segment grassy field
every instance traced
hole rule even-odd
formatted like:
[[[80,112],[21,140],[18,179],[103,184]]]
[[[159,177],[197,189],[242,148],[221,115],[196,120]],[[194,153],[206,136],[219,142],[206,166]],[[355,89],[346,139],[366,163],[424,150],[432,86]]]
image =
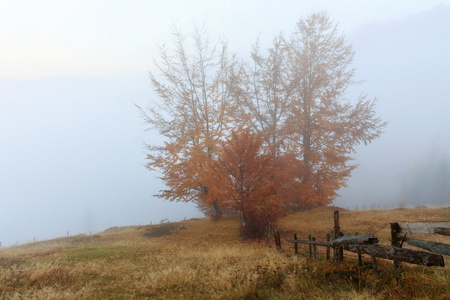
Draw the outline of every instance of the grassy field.
[[[177,223],[148,226],[113,228],[95,235],[83,235],[27,244],[0,249],[0,299],[450,299],[450,267],[426,267],[403,264],[403,272],[400,284],[396,284],[392,262],[378,259],[379,275],[375,276],[371,268],[370,258],[363,255],[364,265],[358,268],[353,254],[346,252],[344,263],[339,265],[327,262],[324,258],[325,248],[318,247],[319,255],[317,262],[309,261],[307,245],[300,247],[300,254],[295,256],[292,244],[285,242],[297,233],[300,239],[306,239],[310,233],[322,241],[333,226],[333,208],[320,208],[314,210],[296,213],[283,219],[278,226],[282,234],[282,250],[277,252],[272,243],[269,248],[264,241],[239,242],[238,221],[233,216],[217,222],[206,219],[192,219]],[[450,220],[450,208],[423,208],[356,211],[340,210],[341,229],[346,233],[375,234],[382,244],[389,244],[390,235],[388,223],[392,221],[415,221]],[[449,237],[434,235],[415,236],[450,244]],[[172,235],[162,235],[172,230]],[[446,263],[450,262],[449,257],[445,257]]]

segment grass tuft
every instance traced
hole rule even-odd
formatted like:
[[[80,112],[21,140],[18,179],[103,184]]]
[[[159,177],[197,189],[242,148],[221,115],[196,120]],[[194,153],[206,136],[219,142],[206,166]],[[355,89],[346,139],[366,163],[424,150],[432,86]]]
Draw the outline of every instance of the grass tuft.
[[[157,237],[168,236],[172,234],[174,230],[181,226],[183,226],[184,229],[184,225],[180,225],[176,223],[170,223],[167,219],[162,221],[159,225],[151,225],[150,227],[146,228],[144,232],[144,236],[152,238],[153,237]]]

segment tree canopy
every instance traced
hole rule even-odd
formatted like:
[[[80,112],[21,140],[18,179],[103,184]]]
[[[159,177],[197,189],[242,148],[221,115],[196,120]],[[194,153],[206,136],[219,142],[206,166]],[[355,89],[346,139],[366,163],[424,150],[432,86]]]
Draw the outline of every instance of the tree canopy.
[[[354,84],[353,50],[326,13],[316,13],[298,21],[294,33],[287,37],[279,35],[274,38],[272,46],[263,52],[258,41],[253,47],[250,61],[246,62],[229,52],[227,42],[212,43],[204,29],[196,29],[190,40],[174,29],[174,48],[161,47],[160,59],[156,61],[158,74],[151,73],[152,86],[158,96],[146,110],[141,109],[147,122],[165,138],[164,146],[148,146],[148,169],[161,171],[161,178],[168,187],[157,196],[173,201],[194,201],[202,207],[213,207],[218,218],[221,208],[243,211],[243,230],[253,237],[262,234],[257,227],[270,221],[274,221],[288,209],[301,209],[330,204],[336,197],[339,189],[344,186],[355,166],[350,164],[356,145],[369,143],[380,136],[385,125],[375,112],[375,100],[363,94],[357,99],[347,99],[347,89]]]
[[[213,156],[216,145],[230,125],[234,102],[231,93],[234,69],[237,63],[237,59],[228,52],[227,42],[212,44],[208,38],[203,28],[197,28],[191,38],[192,53],[186,43],[186,37],[177,29],[173,30],[174,41],[172,51],[166,47],[160,47],[160,60],[155,61],[159,77],[151,73],[151,83],[159,99],[154,99],[146,111],[141,108],[144,118],[151,128],[158,131],[165,139],[163,146],[148,145],[147,166],[151,170],[158,170],[162,172],[161,178],[168,187],[157,196],[173,201],[201,201],[207,193],[209,188],[204,182],[205,171],[204,167]]]

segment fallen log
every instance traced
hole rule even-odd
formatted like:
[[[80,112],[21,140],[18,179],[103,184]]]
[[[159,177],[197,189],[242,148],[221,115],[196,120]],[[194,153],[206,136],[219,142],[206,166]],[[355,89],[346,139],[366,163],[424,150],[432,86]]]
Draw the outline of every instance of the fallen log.
[[[443,235],[450,236],[450,228],[436,227],[434,229],[434,233]]]
[[[450,255],[450,245],[442,243],[436,242],[427,241],[418,239],[406,238],[405,237],[405,242],[412,246],[418,247],[427,250],[431,252],[437,253],[445,255]]]
[[[414,264],[428,266],[438,266],[445,267],[443,256],[436,254],[427,252],[417,251],[409,249],[396,247],[375,244],[367,245],[343,244],[345,250],[357,253],[367,254],[371,256]]]

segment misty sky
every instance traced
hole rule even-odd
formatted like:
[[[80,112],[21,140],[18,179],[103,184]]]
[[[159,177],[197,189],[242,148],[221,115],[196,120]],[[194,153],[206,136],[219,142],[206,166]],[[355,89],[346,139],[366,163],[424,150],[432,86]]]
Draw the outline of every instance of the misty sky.
[[[156,176],[145,169],[144,142],[159,141],[157,134],[147,130],[134,104],[146,106],[154,95],[148,77],[153,58],[158,56],[157,44],[171,43],[170,29],[174,23],[187,34],[192,30],[194,22],[206,25],[212,38],[227,38],[231,49],[245,59],[258,35],[263,46],[269,47],[274,35],[280,32],[291,33],[297,20],[314,12],[325,10],[337,22],[356,52],[355,64],[357,80],[366,80],[349,91],[350,96],[365,92],[378,99],[378,114],[389,124],[384,135],[369,146],[359,148],[355,162],[360,165],[335,204],[346,207],[378,205],[382,207],[396,205],[399,200],[399,186],[408,166],[427,153],[430,147],[438,147],[444,152],[450,151],[450,8],[450,1],[389,1],[385,0],[353,1],[170,1],[98,1],[39,1],[1,0],[0,5],[0,242],[5,245],[62,236],[103,230],[109,227],[154,223],[167,218],[172,221],[201,216],[193,204],[171,203],[153,197],[163,186]]]

